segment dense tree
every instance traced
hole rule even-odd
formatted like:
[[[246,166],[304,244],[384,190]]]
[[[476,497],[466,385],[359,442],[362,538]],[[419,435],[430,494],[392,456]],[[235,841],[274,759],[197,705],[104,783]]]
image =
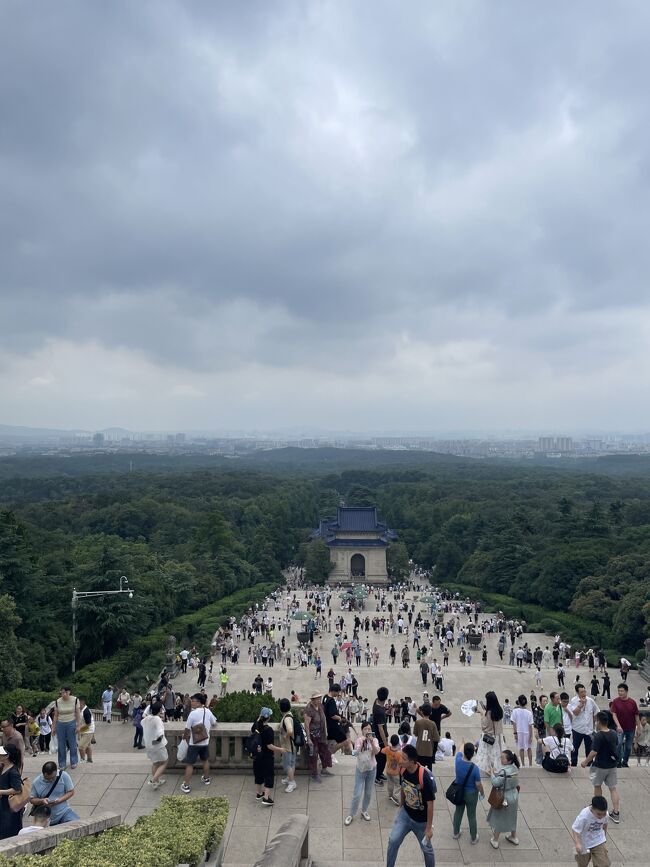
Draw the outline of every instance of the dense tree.
[[[305,559],[305,568],[306,578],[308,582],[313,584],[322,583],[326,580],[332,568],[329,550],[324,541],[320,539],[315,539],[308,547]]]
[[[0,646],[0,690],[7,690],[12,689],[21,684],[24,667],[24,657],[19,645],[16,635],[16,630],[22,621],[16,612],[16,605],[13,598],[7,594],[2,594],[0,598],[0,632],[2,639]]]

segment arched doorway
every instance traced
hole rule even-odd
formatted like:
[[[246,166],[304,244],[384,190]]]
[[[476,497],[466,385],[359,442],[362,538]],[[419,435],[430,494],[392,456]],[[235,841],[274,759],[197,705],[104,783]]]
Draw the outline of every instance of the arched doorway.
[[[350,564],[351,572],[351,577],[358,577],[362,578],[365,577],[365,557],[361,554],[357,553],[352,556]]]

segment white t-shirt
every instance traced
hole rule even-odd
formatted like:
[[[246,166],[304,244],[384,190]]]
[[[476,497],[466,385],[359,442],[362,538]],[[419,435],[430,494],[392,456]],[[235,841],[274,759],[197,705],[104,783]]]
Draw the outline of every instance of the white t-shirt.
[[[572,750],[572,742],[567,738],[559,739],[554,736],[550,736],[543,738],[543,743],[550,749],[550,758],[555,759],[561,754],[565,754],[570,758]]]
[[[167,742],[164,732],[164,724],[162,720],[159,716],[150,714],[142,720],[144,746],[148,749],[153,747],[166,746]],[[158,739],[162,734],[162,740],[155,744],[152,742]]]
[[[582,843],[583,850],[590,850],[602,843],[606,842],[606,836],[604,828],[608,821],[607,814],[602,819],[594,815],[590,807],[585,807],[576,818],[572,826],[572,830],[580,835]]]
[[[450,738],[441,737],[439,741],[436,756],[436,761],[441,760],[447,757],[451,757],[453,754],[454,741]]]
[[[179,654],[182,660],[187,660],[189,656],[189,651],[185,650],[181,650],[180,654]]]
[[[511,715],[511,721],[518,733],[530,733],[530,728],[533,724],[533,714],[528,708],[520,707],[513,708]]]
[[[18,836],[25,835],[44,830],[47,830],[41,826],[37,825],[27,826],[23,828],[18,832]]]
[[[189,745],[201,746],[205,746],[209,744],[209,736],[211,727],[216,726],[217,720],[208,708],[198,708],[191,711],[185,725],[185,730],[190,730]],[[191,731],[192,726],[199,724],[203,722],[208,732],[208,738],[204,740],[195,743],[192,736]]]
[[[577,695],[568,703],[568,708],[573,714],[572,725],[572,729],[578,733],[590,735],[594,730],[594,715],[598,713],[599,709],[593,698],[587,696],[585,708],[578,714],[574,713],[580,705],[580,700]]]

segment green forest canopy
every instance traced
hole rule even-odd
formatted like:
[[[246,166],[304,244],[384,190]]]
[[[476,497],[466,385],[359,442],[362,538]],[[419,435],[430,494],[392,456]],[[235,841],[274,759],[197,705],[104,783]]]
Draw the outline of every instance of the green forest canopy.
[[[403,572],[405,554],[434,571],[436,583],[454,582],[542,607],[553,624],[553,612],[572,613],[572,639],[632,654],[641,647],[650,627],[650,484],[645,464],[636,475],[570,471],[528,465],[470,461],[433,455],[381,453],[323,449],[267,452],[238,463],[148,456],[143,471],[128,472],[129,456],[0,459],[0,615],[4,633],[18,635],[1,687],[50,688],[68,668],[71,655],[70,600],[72,590],[114,589],[125,574],[135,592],[133,600],[118,598],[81,602],[78,611],[78,665],[86,664],[113,653],[157,626],[215,601],[234,590],[264,582],[280,582],[282,567],[308,559],[307,536],[320,515],[332,514],[342,497],[351,505],[375,505],[403,543],[393,555],[394,568]]]

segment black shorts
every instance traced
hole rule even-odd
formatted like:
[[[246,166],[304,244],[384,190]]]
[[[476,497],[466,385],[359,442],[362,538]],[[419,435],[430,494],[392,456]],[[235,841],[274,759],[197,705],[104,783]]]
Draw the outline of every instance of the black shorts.
[[[192,745],[188,745],[187,755],[183,763],[189,765],[193,765],[198,761],[208,761],[208,745],[200,746]]]
[[[273,761],[270,762],[257,760],[253,762],[254,780],[256,785],[262,785],[268,789],[273,789],[274,785],[274,765]]]
[[[417,760],[422,766],[432,770],[432,765],[434,760],[434,756],[426,756],[418,755]]]

